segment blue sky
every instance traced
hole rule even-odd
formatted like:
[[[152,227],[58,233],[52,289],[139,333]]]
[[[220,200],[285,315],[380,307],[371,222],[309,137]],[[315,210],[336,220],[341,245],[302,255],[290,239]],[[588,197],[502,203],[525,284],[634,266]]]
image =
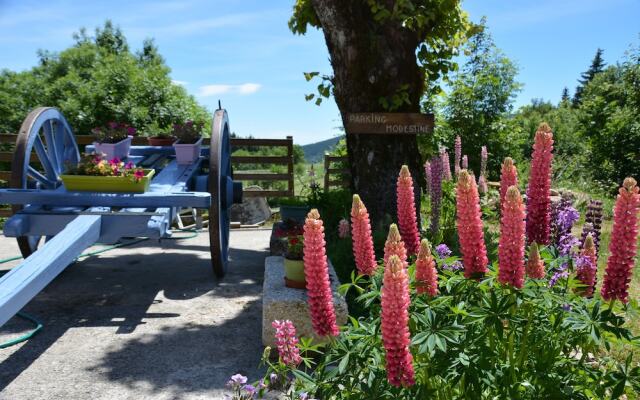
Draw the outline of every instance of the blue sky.
[[[323,34],[312,29],[305,37],[295,36],[288,30],[287,23],[294,0],[253,1],[249,0],[86,1],[70,0],[30,1],[0,0],[0,68],[23,70],[35,65],[37,48],[60,51],[72,44],[71,34],[82,26],[87,27],[90,32],[108,18],[123,29],[133,50],[139,48],[144,37],[153,37],[171,69],[174,82],[181,84],[203,104],[212,110],[220,98],[229,112],[232,130],[239,134],[260,137],[281,137],[292,135],[297,143],[306,144],[337,135],[340,122],[338,110],[332,99],[318,107],[304,100],[304,94],[314,92],[314,86],[303,79],[302,71],[331,72]],[[496,43],[520,68],[519,81],[525,85],[516,102],[517,106],[528,103],[534,97],[558,102],[563,86],[575,87],[579,74],[587,68],[598,46],[605,49],[604,57],[609,64],[620,60],[630,44],[640,44],[640,2],[636,0],[467,0],[462,5],[476,22],[485,14]]]

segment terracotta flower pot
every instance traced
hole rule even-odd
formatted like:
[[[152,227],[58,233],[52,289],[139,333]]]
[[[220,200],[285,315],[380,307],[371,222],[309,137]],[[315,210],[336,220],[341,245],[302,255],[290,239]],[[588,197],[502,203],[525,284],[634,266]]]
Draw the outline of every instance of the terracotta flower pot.
[[[124,159],[128,157],[131,145],[132,136],[128,136],[127,138],[120,141],[116,143],[102,143],[94,142],[95,149],[96,153],[101,153],[105,154],[105,158],[108,160],[115,158]]]
[[[173,146],[175,150],[177,164],[186,165],[193,164],[200,156],[202,141],[202,137],[198,141],[192,144],[184,144],[179,141],[175,142]]]
[[[175,142],[175,138],[167,136],[155,136],[151,137],[148,137],[147,139],[150,146],[171,146]]]
[[[285,286],[291,288],[302,289],[306,289],[306,283],[304,269],[304,260],[291,260],[286,258],[284,259],[285,279]]]

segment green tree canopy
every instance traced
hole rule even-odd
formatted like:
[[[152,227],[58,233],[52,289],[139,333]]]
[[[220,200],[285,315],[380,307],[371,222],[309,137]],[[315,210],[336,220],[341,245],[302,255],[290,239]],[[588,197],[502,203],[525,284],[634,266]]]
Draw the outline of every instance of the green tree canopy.
[[[589,69],[581,74],[581,78],[578,80],[579,84],[576,89],[573,100],[573,105],[576,106],[580,105],[585,87],[595,76],[597,74],[603,71],[606,64],[602,56],[604,49],[598,48],[590,66]]]
[[[170,129],[171,125],[190,119],[210,125],[210,114],[182,87],[172,83],[169,70],[152,40],[145,40],[142,49],[135,54],[130,51],[124,34],[108,20],[104,26],[96,29],[94,36],[89,36],[84,28],[74,35],[75,44],[58,54],[39,50],[39,65],[27,71],[15,72],[4,70],[0,72],[0,132],[16,132],[29,111],[38,106],[56,106],[65,115],[76,133],[89,133],[92,128],[113,121],[126,122],[146,134]]]

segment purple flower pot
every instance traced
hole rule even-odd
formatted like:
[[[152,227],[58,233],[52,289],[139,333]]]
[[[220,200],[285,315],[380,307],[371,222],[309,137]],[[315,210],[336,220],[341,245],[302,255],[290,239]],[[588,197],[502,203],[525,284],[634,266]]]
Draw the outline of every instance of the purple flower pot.
[[[94,142],[95,150],[96,153],[101,153],[105,154],[105,158],[108,160],[115,158],[124,159],[128,157],[131,145],[132,140],[132,136],[128,136],[127,138],[120,141],[116,143],[102,143]]]
[[[202,141],[201,137],[196,143],[190,144],[183,144],[178,141],[172,145],[175,149],[176,159],[177,163],[183,165],[193,164],[200,156]]]

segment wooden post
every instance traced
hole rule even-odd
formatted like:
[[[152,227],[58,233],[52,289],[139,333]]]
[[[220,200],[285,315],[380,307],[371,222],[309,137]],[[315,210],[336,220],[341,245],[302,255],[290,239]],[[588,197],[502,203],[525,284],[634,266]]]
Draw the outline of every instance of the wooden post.
[[[288,142],[287,145],[288,168],[288,176],[289,174],[288,183],[288,191],[290,197],[294,196],[294,166],[293,143],[293,136],[287,136],[286,138]]]

